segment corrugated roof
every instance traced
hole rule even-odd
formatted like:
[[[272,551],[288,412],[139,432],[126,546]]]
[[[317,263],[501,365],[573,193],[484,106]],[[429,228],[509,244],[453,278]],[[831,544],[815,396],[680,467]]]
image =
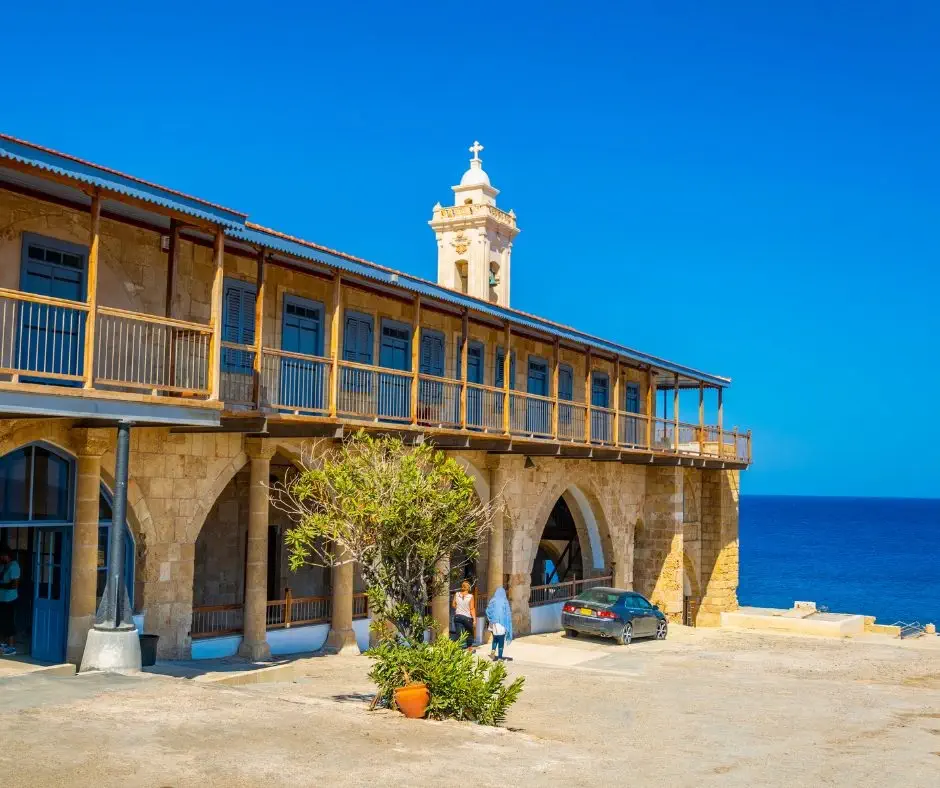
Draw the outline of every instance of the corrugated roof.
[[[716,386],[727,387],[731,381],[727,378],[703,372],[590,335],[536,316],[490,303],[449,289],[423,279],[356,258],[249,223],[243,227],[226,230],[228,236],[247,243],[326,265],[394,287],[398,287],[494,317],[500,321],[507,321],[559,337],[609,353],[616,354],[659,369],[694,378]]]
[[[716,386],[728,386],[731,381],[727,378],[703,372],[593,336],[564,325],[520,311],[500,306],[450,290],[432,282],[248,222],[247,215],[92,163],[5,135],[0,133],[0,160],[6,159],[161,206],[223,226],[227,235],[234,239],[326,265],[384,284],[401,288],[488,315],[500,321],[507,321],[645,364]]]
[[[168,208],[214,223],[226,225],[243,225],[247,215],[95,164],[5,135],[0,133],[0,159],[12,160],[85,183]]]

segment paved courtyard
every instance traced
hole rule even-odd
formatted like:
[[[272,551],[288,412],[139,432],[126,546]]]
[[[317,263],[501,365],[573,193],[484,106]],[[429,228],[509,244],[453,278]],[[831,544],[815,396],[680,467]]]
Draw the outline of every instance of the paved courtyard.
[[[914,643],[846,641],[676,627],[666,642],[637,642],[623,649],[598,640],[570,640],[558,635],[528,637],[513,643],[510,672],[526,675],[526,689],[503,730],[465,724],[410,721],[393,712],[367,712],[371,691],[365,658],[315,658],[296,663],[294,680],[238,687],[152,675],[133,678],[91,675],[68,678],[35,675],[0,679],[0,765],[6,786],[180,786],[433,785],[489,782],[508,785],[719,785],[936,785],[940,771],[940,637]]]

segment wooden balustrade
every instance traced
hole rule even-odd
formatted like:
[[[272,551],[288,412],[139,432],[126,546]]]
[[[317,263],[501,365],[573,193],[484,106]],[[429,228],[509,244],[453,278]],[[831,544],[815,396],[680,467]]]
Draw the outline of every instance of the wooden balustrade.
[[[608,576],[589,578],[545,585],[530,586],[529,606],[534,607],[562,602],[575,597],[587,589],[606,586],[612,584],[613,576]]]

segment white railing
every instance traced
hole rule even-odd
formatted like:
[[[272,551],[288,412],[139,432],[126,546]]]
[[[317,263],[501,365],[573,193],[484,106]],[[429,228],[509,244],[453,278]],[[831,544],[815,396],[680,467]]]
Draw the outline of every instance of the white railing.
[[[590,414],[591,430],[591,442],[609,445],[614,444],[614,431],[615,411],[611,409],[592,406]]]
[[[281,411],[296,414],[323,414],[329,411],[331,372],[331,361],[325,358],[266,348],[262,352],[261,389],[261,406],[274,408]]]
[[[378,368],[343,361],[339,365],[339,376],[337,414],[372,420],[407,422],[411,420],[411,389],[412,377],[410,373]]]
[[[586,406],[581,404],[559,400],[558,407],[558,436],[559,440],[578,442],[583,442],[585,434]]]
[[[88,309],[87,304],[4,289],[0,289],[0,374],[14,381],[19,380],[21,374],[26,381],[36,381],[67,383],[83,381],[84,336]]]
[[[630,448],[647,448],[647,431],[648,421],[645,415],[620,411],[619,416],[619,432],[618,441],[619,445]]]
[[[472,429],[488,432],[502,432],[504,428],[503,417],[503,404],[505,396],[504,390],[478,384],[467,383],[467,426]]]
[[[510,396],[510,429],[514,434],[527,435],[537,437],[551,438],[553,429],[554,403],[551,398],[535,395],[512,392]]]
[[[460,407],[461,382],[427,375],[420,375],[418,382],[418,399],[417,420],[421,425],[460,428]]]
[[[103,386],[146,391],[154,394],[172,392],[203,396],[208,394],[209,376],[208,359],[212,332],[209,326],[162,317],[143,315],[109,307],[99,307],[95,340],[94,367],[94,382]]]

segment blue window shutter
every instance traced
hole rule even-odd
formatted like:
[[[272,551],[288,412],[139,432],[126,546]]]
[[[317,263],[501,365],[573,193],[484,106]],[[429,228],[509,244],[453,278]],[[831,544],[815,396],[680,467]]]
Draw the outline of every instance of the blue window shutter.
[[[625,411],[631,413],[640,413],[639,400],[639,385],[636,383],[628,383],[626,388]]]
[[[568,365],[563,365],[559,367],[559,399],[565,401],[573,401],[573,370]]]
[[[372,364],[372,326],[371,319],[367,317],[348,313],[345,318],[343,348],[343,356],[344,360],[357,363]]]
[[[604,373],[594,372],[592,375],[592,389],[591,404],[598,407],[609,408],[609,381],[608,376]]]
[[[226,280],[224,284],[223,301],[222,336],[224,341],[248,345],[254,344],[255,335],[254,317],[255,305],[255,287],[249,283],[233,280]],[[228,349],[223,351],[223,371],[249,374],[252,370],[252,358],[250,353]]]
[[[421,374],[443,377],[445,364],[444,343],[444,336],[438,332],[422,331],[421,340],[420,370]]]

